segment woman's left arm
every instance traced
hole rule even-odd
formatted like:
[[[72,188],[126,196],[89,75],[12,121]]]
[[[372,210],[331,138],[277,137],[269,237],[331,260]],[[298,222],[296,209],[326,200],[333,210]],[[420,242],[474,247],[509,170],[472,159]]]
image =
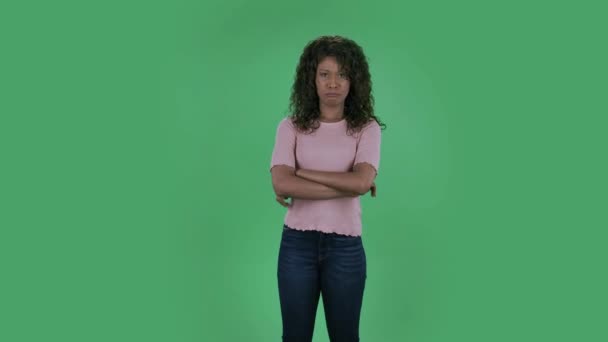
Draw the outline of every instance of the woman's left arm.
[[[299,177],[325,185],[343,191],[354,192],[363,195],[369,191],[373,183],[376,176],[376,170],[371,164],[363,162],[354,165],[352,172],[337,172],[319,171],[304,169],[297,169],[295,174]]]

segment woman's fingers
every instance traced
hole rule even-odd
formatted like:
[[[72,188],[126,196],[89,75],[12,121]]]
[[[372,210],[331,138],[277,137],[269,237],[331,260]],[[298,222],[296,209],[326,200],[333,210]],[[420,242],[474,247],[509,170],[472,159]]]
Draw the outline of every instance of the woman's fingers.
[[[289,197],[284,197],[284,198],[280,196],[277,195],[276,198],[277,202],[283,206],[286,207],[287,207],[290,205],[284,200],[288,198]]]
[[[283,200],[281,198],[277,197],[276,196],[276,200],[280,205],[285,206],[285,204]]]

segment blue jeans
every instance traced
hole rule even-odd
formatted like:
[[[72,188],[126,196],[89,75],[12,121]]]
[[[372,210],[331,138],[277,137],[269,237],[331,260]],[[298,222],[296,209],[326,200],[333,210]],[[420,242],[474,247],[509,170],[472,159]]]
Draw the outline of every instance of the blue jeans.
[[[299,231],[284,225],[279,252],[277,274],[283,329],[282,338],[284,342],[308,342],[312,340],[319,297],[322,292],[323,304],[327,328],[331,342],[352,342],[359,341],[359,321],[366,278],[366,257],[361,236],[352,236],[316,231]]]

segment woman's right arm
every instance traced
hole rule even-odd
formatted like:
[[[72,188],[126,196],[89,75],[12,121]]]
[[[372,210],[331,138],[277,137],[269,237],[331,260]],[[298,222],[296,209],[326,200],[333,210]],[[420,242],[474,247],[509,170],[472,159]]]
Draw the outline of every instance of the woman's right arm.
[[[276,194],[285,197],[308,199],[328,199],[344,197],[356,197],[360,195],[358,193],[341,191],[331,187],[299,177],[295,175],[295,168],[285,165],[275,165],[271,170],[273,187]]]

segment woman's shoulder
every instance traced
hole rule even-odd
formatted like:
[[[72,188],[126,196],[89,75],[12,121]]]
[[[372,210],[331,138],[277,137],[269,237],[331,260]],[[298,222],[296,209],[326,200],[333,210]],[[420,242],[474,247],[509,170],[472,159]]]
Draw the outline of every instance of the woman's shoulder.
[[[370,129],[374,130],[378,130],[382,128],[380,126],[378,123],[375,119],[371,118],[368,122],[363,125],[361,131],[365,131]]]
[[[280,122],[282,124],[288,124],[293,126],[294,124],[294,117],[292,115],[288,115],[288,116],[283,117]]]
[[[280,127],[286,127],[290,129],[290,130],[294,130],[295,129],[295,125],[292,116],[287,116],[282,118],[281,118],[277,125]]]
[[[379,125],[377,121],[375,120],[377,119],[370,119],[366,125],[368,127],[372,126],[376,126],[379,127]]]
[[[287,116],[280,119],[277,125],[277,130],[285,132],[292,132],[293,134],[297,134],[297,131],[295,123],[293,121],[293,117],[291,116]]]

